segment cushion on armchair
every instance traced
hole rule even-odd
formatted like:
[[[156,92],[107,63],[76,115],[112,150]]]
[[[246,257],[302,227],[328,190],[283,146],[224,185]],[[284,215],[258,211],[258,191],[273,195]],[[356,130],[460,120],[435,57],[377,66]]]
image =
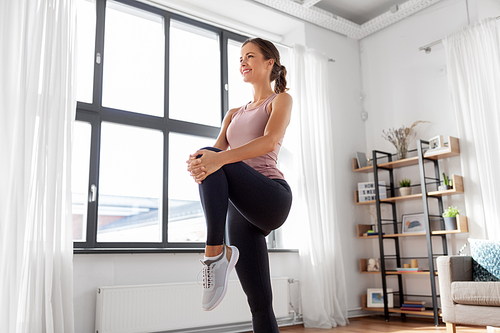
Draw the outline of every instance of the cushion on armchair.
[[[500,281],[500,241],[475,239],[469,238],[468,240],[470,244],[473,268],[473,281]]]
[[[479,282],[460,281],[456,282],[452,282],[451,287],[452,301],[458,304],[471,305],[494,306],[500,306],[500,283],[488,282]]]

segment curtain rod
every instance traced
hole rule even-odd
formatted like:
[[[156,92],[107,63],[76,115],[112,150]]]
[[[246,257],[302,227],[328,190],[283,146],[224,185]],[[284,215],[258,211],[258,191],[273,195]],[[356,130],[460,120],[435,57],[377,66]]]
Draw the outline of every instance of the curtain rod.
[[[419,52],[420,51],[424,50],[426,53],[430,53],[432,47],[441,43],[442,43],[443,39],[440,39],[438,40],[423,46],[419,48]],[[500,18],[500,16],[498,16],[497,15],[496,20],[499,20]]]

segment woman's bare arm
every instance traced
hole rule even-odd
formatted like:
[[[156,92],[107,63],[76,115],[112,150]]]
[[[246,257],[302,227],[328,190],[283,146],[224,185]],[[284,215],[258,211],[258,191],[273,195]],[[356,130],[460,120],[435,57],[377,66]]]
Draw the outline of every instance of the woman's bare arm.
[[[274,150],[279,141],[284,135],[291,118],[292,99],[290,95],[286,93],[281,93],[272,101],[272,110],[267,124],[263,136],[255,139],[240,147],[227,150],[228,144],[225,135],[227,128],[223,126],[223,129],[216,143],[220,149],[225,148],[224,151],[217,153],[211,151],[203,150],[198,151],[190,157],[190,164],[188,169],[192,174],[196,182],[201,183],[207,176],[221,168],[223,165],[241,161],[264,155]],[[200,158],[193,160],[197,155],[202,155]],[[224,138],[220,137],[224,132]]]

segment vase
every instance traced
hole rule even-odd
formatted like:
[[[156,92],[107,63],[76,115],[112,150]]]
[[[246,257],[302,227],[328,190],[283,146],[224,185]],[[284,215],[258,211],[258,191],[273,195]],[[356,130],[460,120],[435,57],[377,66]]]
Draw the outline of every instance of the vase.
[[[412,191],[411,187],[402,187],[399,189],[401,196],[406,196],[411,195],[411,191]]]
[[[408,146],[406,145],[402,145],[398,147],[397,148],[397,159],[400,160],[405,159],[407,156]]]
[[[445,230],[449,230],[447,231],[453,230],[457,230],[457,222],[456,217],[444,217],[445,226]]]

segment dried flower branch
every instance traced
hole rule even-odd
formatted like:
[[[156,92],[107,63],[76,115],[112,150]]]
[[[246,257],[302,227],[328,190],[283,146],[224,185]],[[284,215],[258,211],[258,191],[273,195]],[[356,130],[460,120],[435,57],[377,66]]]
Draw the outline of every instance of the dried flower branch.
[[[387,131],[383,130],[382,137],[392,143],[396,148],[398,152],[398,156],[401,158],[406,158],[406,154],[408,147],[411,142],[416,136],[416,132],[412,133],[412,129],[416,126],[421,123],[430,123],[427,121],[417,121],[412,124],[412,126],[408,128],[403,125],[401,128],[397,129],[392,128]]]

